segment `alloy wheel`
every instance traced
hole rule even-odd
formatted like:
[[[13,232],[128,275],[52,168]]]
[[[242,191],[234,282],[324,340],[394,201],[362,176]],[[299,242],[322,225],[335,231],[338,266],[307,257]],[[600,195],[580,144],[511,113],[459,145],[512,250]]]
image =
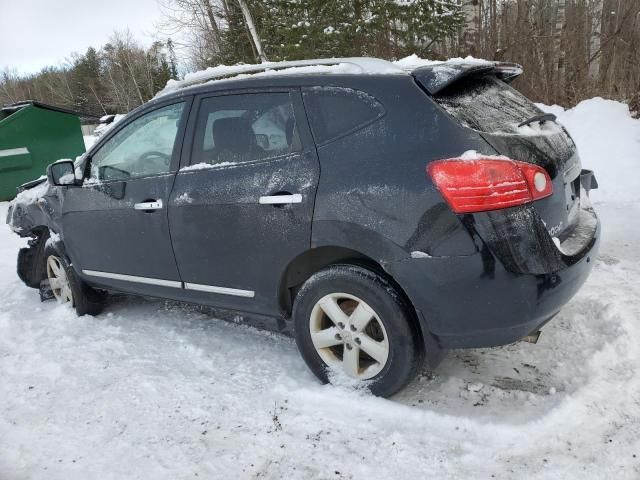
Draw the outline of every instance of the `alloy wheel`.
[[[358,297],[344,293],[331,293],[320,299],[315,305],[311,313],[309,325],[312,342],[318,354],[325,363],[333,369],[341,370],[350,377],[360,380],[370,379],[377,375],[386,365],[389,354],[389,342],[383,322],[369,305]]]
[[[71,288],[66,271],[60,259],[56,256],[50,255],[47,260],[47,274],[50,286],[55,297],[60,303],[73,303],[73,297]]]

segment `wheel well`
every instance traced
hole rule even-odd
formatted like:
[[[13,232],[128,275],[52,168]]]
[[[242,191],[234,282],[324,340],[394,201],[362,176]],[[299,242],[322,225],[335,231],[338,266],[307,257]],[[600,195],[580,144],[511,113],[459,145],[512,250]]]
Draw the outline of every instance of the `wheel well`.
[[[39,288],[41,282],[46,276],[46,271],[44,265],[44,254],[46,243],[49,237],[49,229],[43,226],[33,228],[29,233],[28,247],[20,249],[18,254],[17,269],[17,273],[20,279],[28,286],[32,288]]]
[[[412,304],[403,289],[383,267],[379,262],[357,251],[343,247],[331,246],[324,246],[308,250],[294,259],[288,266],[281,279],[278,294],[279,306],[287,318],[291,316],[293,304],[297,291],[307,279],[317,272],[331,265],[338,264],[348,264],[361,266],[383,277],[393,285],[401,295],[415,316],[417,322],[417,316]]]
[[[423,326],[419,319],[415,308],[404,290],[389,273],[385,271],[381,264],[369,257],[357,251],[342,247],[327,246],[310,249],[297,257],[288,265],[281,279],[278,294],[279,305],[286,318],[291,318],[293,303],[297,292],[304,282],[315,273],[333,264],[348,264],[361,266],[379,275],[389,282],[401,296],[406,305],[412,318],[419,337],[419,344],[424,347],[425,336],[429,337],[432,335],[427,331],[423,331]]]
[[[325,246],[310,249],[296,257],[287,267],[282,276],[279,287],[278,294],[278,299],[279,305],[286,317],[290,317],[292,311],[293,301],[300,286],[315,273],[332,264],[343,263],[359,264],[377,270],[383,270],[377,263],[368,257],[354,250],[342,247],[332,246]]]

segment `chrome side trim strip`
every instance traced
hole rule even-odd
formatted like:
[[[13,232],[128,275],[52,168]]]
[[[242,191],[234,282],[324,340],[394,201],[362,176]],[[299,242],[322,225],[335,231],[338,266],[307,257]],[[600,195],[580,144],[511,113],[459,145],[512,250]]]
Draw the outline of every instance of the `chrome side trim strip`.
[[[183,288],[182,282],[169,280],[159,279],[137,276],[113,273],[89,270],[81,270],[85,275],[90,276],[118,280],[133,282],[175,288]]]
[[[94,277],[133,282],[175,288],[182,288],[190,290],[229,295],[250,298],[255,298],[255,292],[253,291],[207,285],[190,283],[184,283],[177,281],[168,280],[137,276],[82,269],[83,274]]]
[[[0,150],[0,157],[14,156],[21,155],[30,154],[29,150],[25,147],[21,147],[17,148]]]
[[[236,296],[248,298],[255,298],[255,292],[253,291],[230,288],[198,284],[188,283],[185,282],[184,287],[185,289],[213,293]]]

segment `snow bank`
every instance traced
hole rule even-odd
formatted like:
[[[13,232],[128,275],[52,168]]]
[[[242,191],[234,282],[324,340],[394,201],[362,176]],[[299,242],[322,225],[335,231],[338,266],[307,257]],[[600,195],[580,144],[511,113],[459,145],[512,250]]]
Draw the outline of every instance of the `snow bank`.
[[[556,114],[559,122],[565,126],[575,140],[584,168],[594,170],[600,187],[590,195],[595,202],[608,201],[636,201],[640,187],[640,120],[632,118],[627,105],[622,103],[597,97],[579,103],[576,107],[566,110],[557,105],[549,106],[537,104],[543,111]]]
[[[101,122],[113,117],[113,121],[110,123],[102,123],[97,126],[92,135],[87,135],[82,138],[84,138],[85,150],[89,149],[96,143],[98,139],[110,130],[120,121],[127,115],[125,114],[117,114],[115,115],[106,115],[100,118]]]
[[[85,135],[83,137],[85,148],[85,150],[89,150],[96,142],[98,138],[97,136],[93,135]]]

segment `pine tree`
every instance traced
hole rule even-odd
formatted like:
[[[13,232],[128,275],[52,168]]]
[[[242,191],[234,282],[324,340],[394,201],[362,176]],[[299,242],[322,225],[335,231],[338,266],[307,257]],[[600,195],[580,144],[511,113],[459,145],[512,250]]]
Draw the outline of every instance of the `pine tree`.
[[[455,0],[407,0],[403,1],[381,0],[357,0],[349,2],[338,0],[313,0],[302,2],[286,0],[254,0],[250,5],[269,60],[288,60],[304,58],[356,56],[364,55],[391,58],[414,53],[428,55],[433,44],[455,33],[465,20],[461,8]]]
[[[95,48],[89,47],[84,55],[77,57],[71,70],[70,74],[72,81],[72,87],[74,99],[74,103],[73,107],[82,112],[90,113],[98,115],[102,115],[106,113],[103,101],[105,93],[105,88],[101,80],[101,76],[102,72],[100,55]]]
[[[169,65],[170,73],[170,78],[174,80],[178,80],[178,66],[177,68],[178,63],[175,51],[174,44],[171,38],[168,38],[166,44],[166,49],[167,47]]]

